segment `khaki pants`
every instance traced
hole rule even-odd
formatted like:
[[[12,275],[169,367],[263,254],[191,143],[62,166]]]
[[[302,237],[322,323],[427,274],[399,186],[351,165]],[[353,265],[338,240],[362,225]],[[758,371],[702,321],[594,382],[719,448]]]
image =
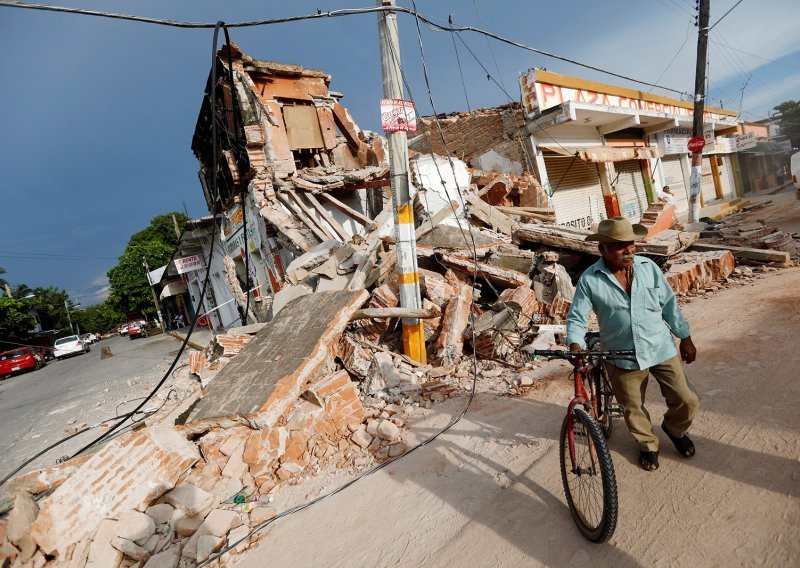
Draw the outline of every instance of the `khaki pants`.
[[[699,407],[699,397],[688,384],[678,355],[668,360],[645,370],[628,370],[617,367],[611,363],[606,363],[606,370],[617,400],[624,408],[624,417],[629,430],[638,444],[641,451],[658,451],[659,440],[654,432],[650,416],[644,405],[648,377],[651,373],[659,385],[666,402],[668,409],[664,416],[664,422],[668,431],[675,436],[682,437],[688,430]]]

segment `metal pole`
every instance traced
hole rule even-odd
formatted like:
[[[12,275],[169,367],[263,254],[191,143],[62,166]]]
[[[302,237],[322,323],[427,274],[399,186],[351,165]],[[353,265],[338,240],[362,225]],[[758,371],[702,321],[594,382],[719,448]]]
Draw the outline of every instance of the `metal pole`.
[[[162,332],[165,332],[165,329],[161,311],[159,301],[153,285],[150,281],[149,275],[150,271],[149,266],[146,260],[146,256],[143,254],[143,264],[146,270],[146,274],[153,298],[154,304],[157,310],[157,316],[160,328]]]
[[[71,334],[74,334],[74,329],[72,324],[70,315],[70,311],[67,298],[66,300],[65,298],[64,302],[67,315],[69,324],[70,326]]]
[[[397,131],[388,133],[390,176],[393,201],[395,224],[395,239],[397,255],[397,274],[400,292],[400,304],[402,308],[418,309],[422,308],[418,274],[413,207],[409,189],[407,136],[405,132]],[[378,25],[384,97],[391,99],[403,99],[403,94],[399,56],[399,45],[396,13],[392,11],[378,13]],[[402,318],[404,354],[421,363],[426,364],[426,353],[422,320],[417,318]],[[377,6],[395,8],[395,0],[377,0]]]
[[[693,123],[693,136],[703,136],[703,121],[706,75],[707,45],[709,28],[710,0],[699,0],[698,40],[697,51]],[[700,215],[700,196],[702,189],[702,147],[699,151],[693,152],[691,160],[689,222],[698,222]]]

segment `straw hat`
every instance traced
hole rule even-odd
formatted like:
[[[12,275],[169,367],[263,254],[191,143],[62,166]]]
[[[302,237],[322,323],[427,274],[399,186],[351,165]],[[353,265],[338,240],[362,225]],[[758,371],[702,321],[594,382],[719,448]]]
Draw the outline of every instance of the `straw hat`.
[[[645,226],[638,224],[632,225],[628,219],[618,216],[601,221],[596,228],[596,232],[586,237],[584,241],[613,242],[632,242],[640,240],[647,236],[648,230]]]

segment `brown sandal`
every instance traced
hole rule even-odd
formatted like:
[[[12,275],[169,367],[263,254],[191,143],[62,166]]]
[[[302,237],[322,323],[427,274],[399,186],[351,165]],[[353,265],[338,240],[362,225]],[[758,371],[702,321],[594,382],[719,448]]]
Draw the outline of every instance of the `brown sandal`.
[[[640,451],[639,464],[641,468],[647,471],[655,471],[659,469],[658,452],[646,451]]]

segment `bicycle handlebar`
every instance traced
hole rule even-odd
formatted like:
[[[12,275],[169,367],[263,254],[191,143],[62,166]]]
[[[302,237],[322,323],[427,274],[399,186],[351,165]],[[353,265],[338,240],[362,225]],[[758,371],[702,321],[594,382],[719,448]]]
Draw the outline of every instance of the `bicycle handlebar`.
[[[635,350],[614,350],[608,351],[586,350],[577,351],[559,350],[534,350],[532,354],[536,355],[571,360],[590,357],[598,357],[602,359],[628,359],[635,356]]]

